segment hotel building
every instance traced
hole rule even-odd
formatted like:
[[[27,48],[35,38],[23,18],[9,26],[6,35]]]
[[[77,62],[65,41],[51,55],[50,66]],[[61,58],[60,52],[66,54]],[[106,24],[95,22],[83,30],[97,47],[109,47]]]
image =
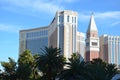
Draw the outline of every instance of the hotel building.
[[[20,31],[20,41],[19,39],[20,43],[19,42],[20,46],[20,51],[18,52],[22,53],[22,52],[27,49],[31,51],[33,55],[34,54],[37,53],[41,53],[41,47],[43,50],[45,46],[49,47],[50,46],[54,47],[61,48],[62,52],[64,56],[64,57],[69,58],[72,54],[73,53],[77,52],[81,53],[81,54],[84,58],[84,49],[82,49],[81,48],[80,44],[82,44],[83,46],[82,48],[84,48],[85,44],[84,46],[84,38],[83,34],[78,32],[77,30],[78,24],[78,13],[73,11],[65,10],[63,11],[57,11],[55,16],[50,25],[48,26],[36,28],[33,29],[23,30]],[[81,35],[82,37],[80,37]],[[83,41],[80,41],[81,40]]]
[[[85,59],[86,61],[90,61],[95,58],[98,58],[99,56],[99,42],[98,31],[94,18],[93,13],[90,18],[89,26],[88,27],[86,35],[86,50]]]
[[[77,51],[80,55],[80,57],[81,55],[80,60],[83,60],[85,57],[85,34],[81,32],[77,32]]]
[[[109,63],[116,64],[118,67],[120,64],[120,36],[114,36],[102,35],[100,38],[100,58]]]

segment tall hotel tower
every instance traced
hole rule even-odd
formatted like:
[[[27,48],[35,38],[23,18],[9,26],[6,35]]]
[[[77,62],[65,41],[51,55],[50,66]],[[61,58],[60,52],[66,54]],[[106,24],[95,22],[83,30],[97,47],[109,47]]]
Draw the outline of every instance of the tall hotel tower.
[[[96,26],[93,14],[92,13],[90,20],[88,28],[86,35],[86,52],[85,57],[86,61],[90,61],[95,58],[98,58],[99,56],[99,43],[98,30]]]
[[[100,38],[100,58],[105,61],[109,63],[116,64],[120,69],[120,36],[116,36],[102,35]]]
[[[57,11],[55,16],[53,20],[49,26],[36,28],[33,29],[23,30],[20,31],[20,52],[21,54],[24,50],[28,49],[31,50],[32,54],[37,53],[41,53],[41,48],[45,49],[44,48],[45,46],[50,47],[48,46],[58,47],[56,48],[61,48],[62,50],[63,55],[67,58],[69,58],[70,57],[72,53],[76,52],[80,52],[81,51],[76,51],[80,49],[77,49],[77,44],[77,32],[78,20],[78,16],[77,12],[66,10],[62,11]]]

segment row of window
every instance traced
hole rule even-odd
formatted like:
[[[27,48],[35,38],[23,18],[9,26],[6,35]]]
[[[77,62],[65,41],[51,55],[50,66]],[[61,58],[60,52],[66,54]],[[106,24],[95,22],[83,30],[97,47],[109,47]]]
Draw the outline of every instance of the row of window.
[[[115,41],[108,41],[108,45],[109,43],[114,44],[120,44],[120,42],[115,42],[117,41],[113,42]]]
[[[76,23],[77,21],[76,17],[72,17],[71,18],[68,14],[67,18],[67,22],[70,22],[70,19],[72,18],[72,23]],[[62,15],[60,16],[59,17],[59,22],[64,22],[64,16]]]
[[[91,45],[94,46],[98,46],[98,43],[96,42],[92,42]],[[86,46],[90,46],[89,41],[88,43],[87,41]]]
[[[42,49],[48,46],[48,38],[46,37],[42,38],[41,38],[29,40],[26,41],[26,48],[29,50],[31,50],[32,54],[39,53],[43,52],[42,51],[41,49]]]
[[[97,42],[92,42],[92,46],[97,46],[98,45]]]
[[[81,36],[77,36],[77,40],[84,41],[85,41],[85,37]]]
[[[114,38],[110,37],[109,36],[109,40],[120,40],[120,38],[116,38],[112,37]]]
[[[29,38],[41,36],[47,36],[48,35],[48,31],[46,30],[42,30],[44,31],[33,32],[27,33],[26,37],[27,35],[27,38]]]

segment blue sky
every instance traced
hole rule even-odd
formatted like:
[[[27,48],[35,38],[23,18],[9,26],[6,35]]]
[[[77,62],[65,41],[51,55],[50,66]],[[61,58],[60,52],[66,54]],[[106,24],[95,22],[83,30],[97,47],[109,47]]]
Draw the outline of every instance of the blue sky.
[[[94,13],[95,19],[99,32],[99,36],[103,34],[113,35],[118,36],[120,36],[120,0],[0,0],[0,61],[7,61],[9,56],[10,57],[11,57],[17,61],[18,57],[19,45],[19,30],[24,29],[34,28],[36,27],[45,26],[50,24],[57,10],[70,10],[77,11],[79,15],[78,28],[78,30],[82,32],[86,32],[88,26],[90,15],[93,11]]]

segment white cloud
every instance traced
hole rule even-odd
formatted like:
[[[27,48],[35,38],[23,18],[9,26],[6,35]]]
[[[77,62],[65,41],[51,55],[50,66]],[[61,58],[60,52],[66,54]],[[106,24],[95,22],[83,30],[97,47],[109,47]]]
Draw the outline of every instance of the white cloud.
[[[103,25],[103,27],[109,27],[107,28],[114,27],[119,27],[120,23],[120,11],[108,11],[110,12],[105,12],[97,13],[96,11],[95,16],[96,20],[98,23],[99,24]],[[101,27],[102,27],[102,26],[101,25]]]
[[[68,3],[73,3],[78,1],[80,0],[51,0],[53,2],[57,4]],[[48,1],[49,1],[49,0],[48,0]]]
[[[91,16],[85,13],[79,13],[78,15],[79,17],[80,22],[81,21],[85,21],[89,19],[90,17]]]
[[[15,33],[19,32],[20,28],[21,30],[20,26],[14,25],[9,25],[0,23],[0,31],[1,31],[14,32]]]
[[[116,19],[120,19],[120,11],[111,11],[109,12],[103,12],[99,13],[101,12],[96,12],[95,15],[96,18],[103,19],[111,19],[109,18]]]
[[[40,10],[48,12],[54,13],[58,10],[63,9],[62,5],[61,7],[56,5],[57,4],[49,3],[42,2],[38,1],[35,1],[33,4],[32,8],[38,10]]]
[[[113,26],[120,25],[120,21],[116,21],[118,22],[113,22],[111,25]]]
[[[94,16],[96,19],[100,19],[104,20],[109,19],[120,19],[120,11],[112,11],[110,12],[94,12]],[[79,15],[80,18],[84,20],[88,19],[89,17],[90,19],[91,13],[89,12],[80,12]]]
[[[1,3],[5,4],[1,6],[3,7],[1,8],[9,10],[10,12],[10,10],[16,12],[14,11],[19,12],[19,10],[22,11],[22,10],[24,11],[20,13],[22,13],[29,12],[27,11],[32,12],[34,12],[32,13],[36,12],[40,13],[38,12],[43,12],[52,13],[52,14],[56,12],[58,10],[64,9],[63,6],[56,4],[55,1],[49,1],[49,2],[45,0],[46,1],[42,0],[43,1],[39,0],[1,0],[0,3],[3,4]]]
[[[118,27],[120,24],[120,11],[110,11],[106,12],[94,12],[94,16],[96,23],[97,24],[101,26],[99,27]],[[79,15],[79,20],[77,20],[81,22],[79,23],[85,23],[89,21],[90,20],[91,12],[80,12]]]
[[[69,3],[77,1],[78,0],[64,0],[64,1]]]

